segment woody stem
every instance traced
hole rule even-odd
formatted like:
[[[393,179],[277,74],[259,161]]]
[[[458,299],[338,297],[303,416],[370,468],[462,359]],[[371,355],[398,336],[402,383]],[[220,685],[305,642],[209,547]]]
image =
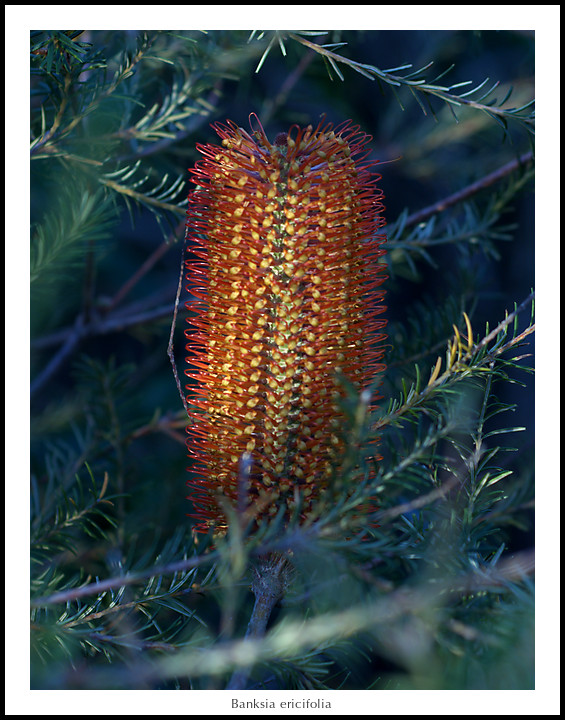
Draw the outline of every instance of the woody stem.
[[[255,596],[255,602],[246,633],[245,639],[254,639],[265,635],[268,622],[275,605],[281,600],[289,583],[290,567],[287,556],[276,553],[271,553],[260,561],[254,569],[254,578],[252,584],[252,590]],[[244,668],[235,670],[226,688],[232,690],[245,689],[249,676],[250,668]]]

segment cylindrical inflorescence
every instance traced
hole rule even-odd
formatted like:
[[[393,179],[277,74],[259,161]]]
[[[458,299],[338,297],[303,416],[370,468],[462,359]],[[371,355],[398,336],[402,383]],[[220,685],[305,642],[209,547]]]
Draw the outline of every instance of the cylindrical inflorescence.
[[[369,137],[347,122],[335,128],[322,121],[316,129],[294,127],[269,142],[260,124],[252,136],[230,121],[214,126],[223,144],[197,146],[204,157],[191,171],[197,188],[189,197],[188,236],[195,259],[187,262],[188,288],[196,299],[186,304],[195,316],[189,318],[186,375],[194,380],[188,386],[191,408],[188,446],[195,478],[189,484],[198,531],[227,525],[221,497],[240,508],[243,494],[247,506],[255,506],[257,519],[277,513],[283,504],[292,512],[299,488],[304,517],[339,466],[342,445],[338,373],[363,390],[383,369],[383,269],[377,258],[383,255],[383,192],[375,186],[381,177],[370,170],[377,162],[367,160]]]

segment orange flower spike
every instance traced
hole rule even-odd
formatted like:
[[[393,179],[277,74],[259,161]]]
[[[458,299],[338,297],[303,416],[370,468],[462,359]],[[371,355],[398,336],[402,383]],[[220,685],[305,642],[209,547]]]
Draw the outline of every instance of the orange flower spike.
[[[188,228],[197,261],[187,264],[189,288],[197,300],[186,305],[196,313],[187,332],[189,369],[184,372],[197,383],[188,387],[194,408],[188,446],[197,479],[189,482],[198,531],[227,526],[218,497],[223,496],[241,507],[242,456],[247,464],[247,504],[253,504],[257,517],[276,514],[282,503],[292,512],[296,487],[302,491],[304,517],[328,482],[342,450],[336,371],[340,371],[361,390],[383,371],[383,296],[384,266],[376,262],[383,253],[383,192],[375,186],[381,177],[369,170],[378,163],[366,160],[369,137],[347,122],[335,128],[321,121],[316,129],[293,127],[270,144],[260,123],[254,137],[230,121],[214,126],[223,146],[197,146],[204,157],[192,171],[197,188],[189,198]]]

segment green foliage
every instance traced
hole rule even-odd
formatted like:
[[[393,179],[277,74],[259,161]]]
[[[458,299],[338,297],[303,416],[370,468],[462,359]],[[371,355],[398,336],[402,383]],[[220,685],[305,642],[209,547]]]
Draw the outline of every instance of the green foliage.
[[[53,205],[32,234],[30,263],[31,267],[31,292],[48,292],[54,283],[68,283],[72,280],[73,272],[82,266],[89,244],[96,245],[110,236],[115,216],[115,209],[109,198],[105,197],[101,189],[93,193],[91,188],[75,183],[70,176],[67,183],[61,187],[61,192],[54,200]]]
[[[404,33],[372,32],[197,32],[39,31],[31,33],[32,295],[31,597],[32,687],[36,689],[219,689],[242,671],[249,689],[529,689],[533,687],[533,442],[530,343],[533,331],[532,248],[533,37],[515,33]],[[251,111],[257,112],[270,136],[294,123],[316,123],[322,111],[338,123],[350,117],[373,135],[388,206],[387,372],[360,396],[343,381],[346,451],[340,468],[312,517],[299,523],[300,495],[295,518],[285,527],[282,514],[259,528],[229,505],[230,529],[225,537],[192,536],[186,490],[185,414],[166,355],[184,234],[188,167],[197,160],[196,144],[213,140],[207,123],[229,117],[245,127]],[[259,563],[272,552],[289,558],[289,583],[264,635],[244,638],[255,598],[249,588]],[[509,106],[511,84],[519,99]]]

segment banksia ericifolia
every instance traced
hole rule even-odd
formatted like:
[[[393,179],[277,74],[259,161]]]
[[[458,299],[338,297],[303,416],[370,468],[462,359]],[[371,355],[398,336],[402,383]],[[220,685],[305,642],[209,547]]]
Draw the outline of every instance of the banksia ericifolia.
[[[335,128],[321,121],[316,129],[294,127],[269,142],[261,125],[251,134],[229,121],[214,126],[223,144],[197,146],[204,157],[191,172],[197,187],[189,198],[188,238],[195,261],[187,261],[188,288],[197,299],[186,305],[197,315],[189,319],[187,375],[196,382],[187,386],[191,397],[192,413],[188,446],[196,479],[189,482],[198,530],[226,527],[225,500],[241,510],[242,498],[260,523],[262,517],[276,514],[284,505],[290,515],[301,492],[301,515],[305,517],[339,465],[344,443],[340,430],[343,420],[339,402],[338,373],[363,391],[383,369],[382,299],[383,265],[377,262],[384,251],[382,191],[375,186],[381,177],[370,171],[378,162],[367,160],[369,137],[347,122]]]

